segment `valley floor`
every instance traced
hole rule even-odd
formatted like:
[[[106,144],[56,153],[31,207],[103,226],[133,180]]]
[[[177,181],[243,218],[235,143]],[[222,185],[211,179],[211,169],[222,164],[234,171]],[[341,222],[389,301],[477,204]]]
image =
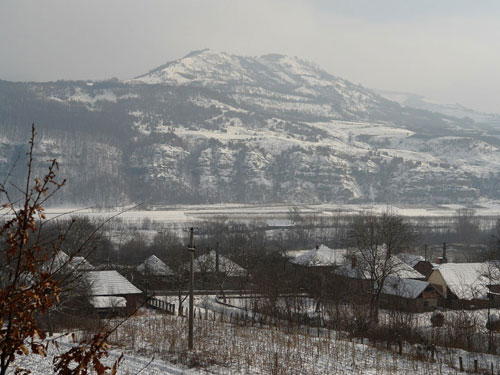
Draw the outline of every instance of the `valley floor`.
[[[75,215],[86,216],[97,219],[105,219],[115,215],[124,221],[130,223],[140,223],[145,219],[172,224],[179,223],[184,224],[196,221],[221,217],[237,221],[250,221],[257,220],[266,221],[270,225],[285,226],[290,224],[289,219],[290,211],[297,208],[301,215],[309,215],[329,217],[335,215],[350,215],[370,211],[381,213],[389,210],[396,214],[408,217],[427,217],[431,218],[450,217],[456,215],[456,210],[472,206],[454,204],[440,205],[418,205],[360,204],[274,204],[232,204],[183,205],[173,206],[153,206],[146,208],[141,206],[106,209],[69,207],[51,207],[46,209],[47,217],[71,216]],[[484,200],[472,205],[477,215],[496,218],[500,213],[500,201],[488,201]]]

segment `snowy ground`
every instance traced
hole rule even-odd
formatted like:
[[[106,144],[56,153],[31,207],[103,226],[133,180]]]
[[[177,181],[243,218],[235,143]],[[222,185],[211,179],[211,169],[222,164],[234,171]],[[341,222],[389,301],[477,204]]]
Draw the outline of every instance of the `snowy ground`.
[[[118,371],[118,375],[147,374],[305,374],[309,375],[330,374],[360,375],[365,374],[400,374],[405,375],[456,374],[461,356],[465,370],[473,372],[475,360],[481,370],[490,372],[492,365],[495,375],[500,369],[500,356],[472,353],[461,350],[438,347],[433,360],[429,353],[421,350],[415,345],[403,343],[403,355],[399,355],[397,345],[387,348],[383,342],[375,343],[366,340],[349,338],[345,333],[310,327],[271,326],[258,320],[235,321],[234,316],[240,309],[217,304],[212,296],[196,298],[195,304],[197,311],[195,318],[195,350],[191,352],[186,351],[187,319],[180,317],[163,315],[147,310],[126,322],[110,339],[112,347],[108,364],[112,363],[122,352],[126,354]],[[59,353],[52,348],[46,357],[35,356],[20,357],[19,364],[31,370],[34,375],[52,374],[52,358]],[[429,313],[419,315],[423,329],[429,325]],[[485,320],[486,310],[469,313]],[[454,312],[447,314],[447,319],[455,319]],[[70,344],[62,343],[61,350],[67,349]]]
[[[482,367],[489,368],[492,363],[496,372],[499,368],[497,359],[490,356],[474,356],[464,352],[448,352],[443,349],[439,350],[434,361],[424,356],[419,360],[415,359],[418,353],[417,348],[405,345],[403,356],[398,354],[396,348],[376,348],[360,341],[342,338],[334,332],[321,331],[301,332],[265,327],[254,327],[225,323],[221,323],[217,320],[196,320],[195,325],[195,351],[189,355],[185,350],[185,334],[187,326],[185,319],[168,316],[152,315],[131,320],[116,337],[124,348],[114,347],[109,359],[110,364],[118,357],[121,349],[127,353],[119,369],[119,375],[136,374],[247,374],[342,374],[350,375],[373,374],[400,374],[404,375],[457,374],[458,356],[463,356],[465,369],[472,370],[474,365],[474,359],[478,359]],[[22,358],[19,364],[31,370],[33,375],[46,375],[52,373],[52,357],[58,353],[52,349],[46,357],[33,356]],[[168,361],[186,363],[197,366],[191,369],[182,364],[173,364]],[[154,356],[161,359],[150,360]]]
[[[365,211],[383,212],[389,210],[397,214],[410,217],[420,216],[433,217],[449,217],[456,214],[456,210],[466,206],[453,204],[433,206],[407,206],[366,204],[362,205],[321,204],[313,205],[257,205],[235,204],[215,204],[211,205],[196,205],[153,207],[149,210],[136,209],[127,211],[125,209],[101,210],[85,208],[65,207],[49,208],[46,210],[48,218],[66,214],[87,216],[99,219],[105,219],[120,213],[117,217],[126,222],[131,222],[139,224],[145,219],[174,224],[182,224],[220,217],[226,217],[230,219],[246,221],[258,220],[267,221],[271,224],[278,225],[289,225],[288,216],[291,208],[298,208],[301,214],[323,216],[354,214]],[[473,206],[478,216],[500,216],[500,201],[479,201]]]
[[[164,375],[198,374],[201,372],[194,369],[188,369],[182,366],[177,366],[160,360],[132,355],[124,355],[118,371],[118,375],[131,375],[135,374],[154,375]],[[31,355],[27,357],[20,357],[18,364],[19,367],[25,368],[30,370],[32,375],[45,375],[54,374],[52,362],[54,357],[68,349],[69,345],[62,344],[58,350],[53,347],[49,350],[46,357],[42,357],[37,355]],[[108,358],[104,363],[111,367],[121,354],[119,350],[112,350]]]

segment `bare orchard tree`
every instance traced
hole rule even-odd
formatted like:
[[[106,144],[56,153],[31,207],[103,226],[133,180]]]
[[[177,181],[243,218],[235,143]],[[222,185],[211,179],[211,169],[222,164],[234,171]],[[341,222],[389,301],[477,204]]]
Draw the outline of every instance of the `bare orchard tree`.
[[[34,178],[32,174],[34,160],[35,132],[33,127],[27,154],[27,172],[23,186],[11,185],[8,179],[0,184],[1,211],[0,216],[4,221],[0,233],[0,375],[9,373],[26,374],[30,371],[19,368],[18,357],[30,355],[45,355],[48,345],[56,345],[55,341],[46,340],[46,334],[42,327],[40,316],[45,316],[49,310],[60,304],[61,300],[68,291],[67,277],[71,277],[71,273],[60,272],[72,261],[72,255],[60,259],[67,231],[62,231],[52,238],[44,238],[42,234],[45,225],[48,221],[45,216],[43,207],[49,198],[63,186],[64,182],[55,178],[59,167],[55,160],[50,162],[46,174],[40,178]],[[101,331],[93,335],[89,341],[77,344],[67,352],[54,358],[54,369],[57,374],[83,375],[89,373],[90,368],[101,375],[109,370],[116,370],[119,360],[114,365],[112,369],[102,363],[102,358],[106,356],[108,348],[107,341],[111,331]]]
[[[397,274],[405,265],[394,255],[409,247],[413,243],[415,236],[414,228],[400,216],[387,211],[380,215],[374,213],[362,214],[354,217],[348,238],[353,249],[353,258],[352,265],[356,272],[354,276],[365,280],[370,294],[369,316],[370,324],[374,325],[378,323],[378,317],[380,296],[387,278]]]
[[[178,301],[178,315],[183,316],[183,304],[189,295],[188,290],[190,278],[188,265],[189,259],[189,252],[184,248],[176,247],[168,250],[168,265],[172,270],[174,274],[173,274],[171,279],[177,295]]]

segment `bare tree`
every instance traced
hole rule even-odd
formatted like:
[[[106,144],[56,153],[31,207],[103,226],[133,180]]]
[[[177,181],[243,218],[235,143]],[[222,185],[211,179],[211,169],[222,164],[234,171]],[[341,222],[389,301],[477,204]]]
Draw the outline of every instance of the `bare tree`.
[[[45,217],[43,205],[64,185],[64,181],[57,181],[56,174],[59,164],[54,160],[50,161],[47,173],[41,178],[33,178],[32,174],[34,161],[35,131],[33,126],[27,156],[27,172],[23,187],[10,184],[8,179],[0,184],[1,218],[5,220],[0,232],[0,375],[6,375],[15,364],[19,356],[32,354],[45,355],[47,346],[55,341],[44,341],[47,335],[42,328],[39,317],[46,315],[49,310],[61,303],[61,299],[72,285],[68,282],[72,274],[62,271],[73,260],[73,254],[59,262],[59,257],[67,232],[62,231],[52,238],[45,239],[42,235],[45,224],[49,221]],[[88,342],[75,345],[72,349],[54,358],[54,367],[57,374],[86,375],[91,367],[98,374],[103,374],[110,368],[102,363],[101,359],[107,355],[108,347],[106,341],[112,331],[97,332]],[[28,371],[17,368],[15,373],[28,373]],[[113,366],[116,372],[119,360]]]
[[[398,273],[404,265],[395,255],[408,247],[413,243],[415,236],[412,226],[405,221],[403,217],[389,212],[379,215],[372,213],[354,216],[349,236],[353,248],[352,265],[356,272],[354,276],[366,280],[370,297],[370,321],[372,325],[378,323],[378,317],[380,296],[387,278]]]
[[[174,248],[169,250],[169,260],[168,265],[172,270],[174,274],[173,274],[171,279],[174,287],[177,293],[178,303],[178,315],[183,315],[183,304],[189,295],[187,289],[189,284],[190,276],[186,265],[189,260],[189,256],[188,251],[182,248]]]

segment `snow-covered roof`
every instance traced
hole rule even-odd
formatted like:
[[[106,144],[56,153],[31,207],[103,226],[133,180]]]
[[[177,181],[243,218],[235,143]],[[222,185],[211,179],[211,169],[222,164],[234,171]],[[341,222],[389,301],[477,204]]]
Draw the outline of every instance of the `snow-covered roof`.
[[[96,297],[91,297],[89,300],[92,305],[96,308],[109,308],[126,307],[126,300],[124,297],[114,296],[94,296]]]
[[[49,269],[49,268],[53,271],[57,271],[65,267],[69,266],[69,258],[70,258],[64,251],[60,250],[56,252],[55,252],[53,256],[46,262],[45,263],[43,267]]]
[[[212,250],[208,253],[200,256],[195,259],[194,266],[195,272],[216,272],[216,252]],[[246,271],[245,269],[229,259],[223,256],[219,255],[219,272],[224,273],[229,276],[246,276]]]
[[[90,271],[85,274],[89,283],[91,288],[90,293],[91,296],[107,296],[131,294],[140,294],[143,292],[136,287],[114,269],[110,271]]]
[[[322,245],[319,248],[315,248],[304,254],[298,256],[290,262],[309,267],[320,267],[328,266],[337,268],[333,271],[340,275],[353,278],[368,278],[370,274],[367,259],[370,255],[366,251],[363,255],[359,250],[353,249],[331,249],[326,246]],[[391,256],[389,266],[393,275],[400,278],[411,279],[419,279],[425,277],[396,256]],[[379,259],[380,264],[380,268],[385,261],[385,250],[381,248],[376,255]],[[353,265],[352,258],[357,258],[354,267]]]
[[[401,253],[396,256],[400,259],[400,260],[407,264],[411,267],[415,267],[416,264],[418,264],[418,262],[426,260],[423,257],[419,255],[407,253]]]
[[[79,256],[75,256],[70,262],[70,266],[77,270],[82,271],[87,271],[94,270],[94,267],[83,257]]]
[[[137,271],[143,274],[151,274],[157,276],[162,276],[173,275],[174,273],[164,262],[154,255],[152,255],[137,267]]]
[[[411,267],[407,264],[403,262],[399,261],[395,270],[395,275],[396,275],[401,278],[408,279],[418,279],[426,277]],[[399,259],[396,257],[391,257],[391,259]]]
[[[42,268],[45,269],[55,271],[63,271],[70,272],[75,270],[80,271],[84,271],[93,270],[94,268],[84,257],[80,256],[75,256],[71,257],[65,252],[61,250],[55,252],[53,256],[42,265]]]
[[[460,299],[466,300],[487,298],[488,289],[488,285],[496,284],[500,284],[500,271],[497,265],[490,263],[445,263],[440,265],[436,270],[440,273],[448,288],[452,293]]]
[[[340,266],[346,262],[347,249],[331,249],[325,245],[321,245],[317,248],[314,248],[306,253],[298,256],[290,262],[295,264],[310,267],[333,266]]]
[[[401,297],[414,299],[419,297],[422,292],[429,286],[429,283],[424,281],[409,279],[404,279],[390,276],[386,279],[382,289],[382,293]]]

